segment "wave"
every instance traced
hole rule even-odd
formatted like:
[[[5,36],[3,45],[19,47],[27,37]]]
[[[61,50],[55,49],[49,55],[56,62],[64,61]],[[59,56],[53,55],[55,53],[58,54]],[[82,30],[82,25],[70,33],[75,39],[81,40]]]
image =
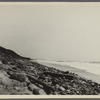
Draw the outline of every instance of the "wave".
[[[96,63],[84,62],[61,62],[53,61],[39,60],[39,62],[49,63],[48,64],[51,63],[49,64],[53,64],[58,65],[62,67],[59,67],[59,69],[65,71],[66,69],[66,65],[68,68],[68,66],[79,69],[84,70],[90,73],[97,74],[95,75],[100,75],[100,63]]]

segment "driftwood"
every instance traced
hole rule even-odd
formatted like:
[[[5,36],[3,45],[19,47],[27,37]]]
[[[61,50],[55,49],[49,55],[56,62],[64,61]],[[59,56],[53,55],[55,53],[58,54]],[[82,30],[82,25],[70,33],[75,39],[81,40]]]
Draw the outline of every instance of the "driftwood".
[[[35,77],[33,76],[27,75],[27,76],[31,82],[36,83],[43,85],[43,86],[45,89],[54,91],[54,88],[50,86],[39,80]]]
[[[42,73],[45,75],[50,75],[54,77],[63,77],[63,76],[68,79],[71,80],[73,80],[74,77],[71,75],[59,73],[47,72]]]

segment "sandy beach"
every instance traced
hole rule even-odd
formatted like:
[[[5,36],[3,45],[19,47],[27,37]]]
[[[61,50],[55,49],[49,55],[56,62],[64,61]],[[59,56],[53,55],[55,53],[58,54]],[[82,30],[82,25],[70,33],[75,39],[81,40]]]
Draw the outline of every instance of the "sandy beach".
[[[81,69],[81,66],[80,68],[76,68],[69,65],[63,64],[61,63],[63,62],[57,62],[49,61],[41,60],[37,60],[37,62],[41,64],[46,66],[51,67],[64,71],[69,71],[73,73],[75,73],[81,76],[82,77],[83,77],[90,80],[94,81],[98,83],[100,83],[100,75],[98,74],[96,74],[89,72],[86,70]],[[83,65],[83,64],[82,63],[82,65]],[[95,71],[95,70],[94,69],[94,71]]]

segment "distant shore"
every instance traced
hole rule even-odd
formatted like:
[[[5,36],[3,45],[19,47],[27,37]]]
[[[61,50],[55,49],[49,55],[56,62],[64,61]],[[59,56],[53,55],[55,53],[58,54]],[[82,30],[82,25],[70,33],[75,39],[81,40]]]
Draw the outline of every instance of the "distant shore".
[[[73,67],[72,67],[68,65],[60,65],[62,64],[58,65],[60,64],[58,63],[53,62],[55,63],[52,62],[52,63],[48,61],[42,60],[37,60],[35,61],[41,64],[46,66],[51,67],[64,71],[71,71],[69,72],[75,73],[81,76],[82,77],[86,78],[87,79],[91,80],[100,84],[100,75],[98,75],[88,72],[85,70],[80,69]]]

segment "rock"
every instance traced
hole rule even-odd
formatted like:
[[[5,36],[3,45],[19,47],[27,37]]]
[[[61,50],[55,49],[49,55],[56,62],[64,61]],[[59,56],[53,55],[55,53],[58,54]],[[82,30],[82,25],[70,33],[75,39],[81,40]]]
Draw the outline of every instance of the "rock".
[[[55,95],[59,95],[58,94],[55,90],[53,94]]]
[[[27,83],[25,82],[21,82],[21,84],[19,85],[26,87],[27,85]]]
[[[29,90],[33,91],[33,94],[40,95],[46,95],[45,91],[42,89],[41,89],[35,85],[34,84],[30,84],[28,87]]]
[[[44,67],[44,70],[47,71],[49,69],[46,67]]]
[[[64,91],[61,91],[60,94],[62,95],[66,95],[68,94]]]
[[[93,82],[91,84],[92,87],[98,86],[98,84]]]
[[[34,89],[38,89],[38,87],[36,85],[32,84],[31,83],[28,87],[29,90],[33,91]]]
[[[8,64],[8,61],[6,59],[2,59],[1,63],[2,62],[4,64]]]
[[[42,88],[43,90],[43,85],[39,84],[38,83],[39,88]]]
[[[0,71],[0,84],[7,84],[5,85],[11,84],[11,79],[9,79],[9,75],[5,72],[7,71],[1,70]]]
[[[76,88],[77,88],[77,86],[74,82],[73,84],[73,87]]]
[[[77,94],[79,94],[79,91],[76,91]]]
[[[66,91],[69,95],[71,92],[71,90],[69,89]]]
[[[40,94],[38,89],[33,89],[33,94],[37,95],[41,95]]]
[[[42,95],[48,95],[46,93],[43,89],[39,89],[39,94]]]
[[[61,86],[60,86],[57,84],[56,83],[56,88],[60,91],[65,91],[65,88]]]
[[[58,88],[58,90],[63,91],[65,91],[65,88],[61,86]]]
[[[21,82],[24,82],[27,81],[25,82],[29,81],[27,77],[24,73],[14,73],[10,75],[10,78],[17,80]]]
[[[33,89],[33,94],[40,95],[46,95],[45,91],[41,89]]]
[[[20,87],[14,87],[15,90],[19,91],[20,89]]]
[[[17,67],[12,67],[13,70],[17,70]]]
[[[59,84],[56,84],[56,88],[58,89],[59,88]]]
[[[1,64],[2,64],[1,60],[0,63]]]
[[[30,70],[35,70],[35,67],[30,67]]]
[[[52,84],[55,85],[60,83],[60,82],[57,78],[53,78],[52,80]]]
[[[50,71],[46,71],[42,74],[47,75],[49,75],[55,77],[60,77],[58,78],[64,77],[69,80],[73,80],[74,79],[73,75],[66,74],[60,73]]]
[[[43,80],[45,79],[45,76],[44,75],[40,75],[39,78]]]
[[[69,71],[66,71],[63,73],[68,74],[69,74]]]
[[[97,92],[97,91],[94,91],[95,95],[99,94]]]

